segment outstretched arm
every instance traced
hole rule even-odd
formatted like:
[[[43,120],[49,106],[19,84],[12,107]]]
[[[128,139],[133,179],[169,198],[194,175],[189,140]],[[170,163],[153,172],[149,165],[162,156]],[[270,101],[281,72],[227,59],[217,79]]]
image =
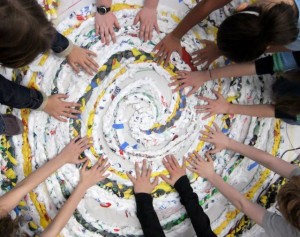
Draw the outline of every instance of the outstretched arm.
[[[262,207],[257,204],[253,203],[247,199],[239,192],[237,190],[227,183],[218,175],[214,172],[214,168],[213,161],[210,156],[207,156],[207,162],[195,152],[190,158],[189,162],[192,166],[187,168],[196,173],[203,178],[205,178],[221,192],[237,209],[244,213],[262,227],[263,220],[266,210]]]
[[[159,29],[157,21],[157,10],[158,0],[145,0],[144,6],[142,8],[137,14],[134,20],[134,25],[136,25],[139,21],[140,23],[140,27],[139,38],[145,41],[153,39],[152,38],[154,28],[159,34]]]
[[[227,101],[223,96],[222,94],[216,91],[211,91],[215,94],[216,98],[217,99],[212,99],[202,96],[198,96],[199,99],[204,101],[208,104],[195,106],[197,113],[206,113],[206,115],[201,119],[206,119],[216,114],[238,114],[259,117],[275,117],[275,106],[271,104],[244,105],[236,104],[232,104]]]
[[[5,210],[5,213],[0,213],[0,216],[4,216],[14,208],[20,201],[24,196],[34,188],[41,183],[54,172],[62,166],[67,163],[71,163],[76,164],[80,163],[86,160],[86,159],[81,160],[77,158],[83,151],[91,146],[90,141],[87,137],[83,138],[76,137],[61,151],[61,153],[52,159],[40,168],[35,171],[26,178],[19,183],[18,183],[16,187],[9,192],[0,197],[0,210]]]
[[[116,17],[112,11],[110,11],[101,16],[97,11],[95,14],[95,25],[96,35],[100,35],[101,39],[101,42],[107,44],[105,45],[109,45],[111,40],[112,40],[114,44],[116,42],[116,38],[114,30],[114,27],[120,29],[120,26],[118,21]],[[97,7],[103,6],[107,8],[111,7],[112,3],[112,0],[96,0],[96,3]]]
[[[214,69],[202,71],[192,71],[194,72],[186,71],[177,71],[176,73],[177,75],[172,77],[173,82],[168,85],[177,87],[172,92],[176,92],[186,87],[191,87],[191,89],[187,95],[188,97],[194,93],[206,82],[224,77],[234,77],[246,75],[252,75],[256,74],[255,63],[243,63],[239,64],[234,64]]]
[[[295,168],[297,167],[281,159],[275,157],[266,152],[263,151],[248,145],[243,144],[236,141],[227,137],[227,136],[223,134],[219,127],[214,123],[214,129],[206,126],[207,131],[200,131],[204,135],[201,140],[214,144],[215,148],[214,150],[210,151],[210,153],[214,153],[226,149],[232,150],[245,156],[257,162],[265,167],[286,178],[289,178],[292,172]]]
[[[158,179],[157,176],[153,182],[150,181],[151,173],[152,172],[151,168],[147,168],[146,160],[143,160],[142,171],[137,163],[135,163],[135,169],[136,173],[135,177],[128,173],[126,174],[131,181],[133,183],[137,209],[137,216],[139,220],[142,227],[143,231],[145,237],[153,237],[151,236],[160,237],[166,237],[161,226],[157,215],[155,211],[152,203],[153,199],[151,195],[152,191],[158,183]]]
[[[210,226],[210,222],[209,218],[205,213],[199,203],[199,199],[196,193],[194,193],[189,181],[186,175],[186,170],[185,159],[184,159],[181,167],[177,160],[172,154],[168,156],[167,155],[163,161],[163,163],[171,176],[169,178],[163,175],[161,177],[164,181],[168,183],[176,189],[180,196],[180,202],[184,205],[188,215],[191,220],[192,224],[197,236],[206,237],[216,237]]]
[[[110,167],[107,164],[107,160],[101,159],[88,171],[87,166],[88,162],[87,161],[81,170],[81,177],[79,183],[68,200],[66,202],[50,225],[49,224],[43,233],[42,233],[41,237],[50,237],[57,236],[66,224],[70,218],[77,207],[80,201],[85,194],[86,190],[107,177],[109,175],[104,175],[105,171]]]
[[[224,6],[230,2],[232,1],[230,0],[221,0],[217,1],[213,0],[203,0],[195,6],[184,18],[173,31],[172,34],[179,39],[181,39],[183,35],[184,35],[194,26],[199,23],[203,20],[212,12]]]

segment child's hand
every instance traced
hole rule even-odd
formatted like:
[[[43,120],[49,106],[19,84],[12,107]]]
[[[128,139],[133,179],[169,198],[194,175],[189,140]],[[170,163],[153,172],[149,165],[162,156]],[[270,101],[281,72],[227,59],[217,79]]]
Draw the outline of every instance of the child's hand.
[[[180,166],[176,158],[172,155],[169,155],[164,158],[163,163],[170,175],[170,178],[169,178],[164,175],[160,175],[160,176],[164,181],[172,186],[174,186],[178,179],[185,175],[186,175],[186,171],[185,158],[183,158],[182,166]]]
[[[79,114],[82,112],[81,111],[74,108],[78,107],[82,106],[81,105],[77,103],[63,101],[63,99],[69,98],[68,97],[68,95],[60,94],[56,94],[48,97],[48,100],[46,105],[44,109],[44,111],[58,120],[63,122],[67,122],[67,119],[62,118],[62,116],[68,118],[77,118],[77,116],[73,114]]]
[[[178,91],[186,87],[192,87],[192,88],[188,93],[187,95],[188,97],[197,91],[204,83],[208,81],[210,77],[209,75],[209,71],[198,71],[194,72],[186,71],[178,71],[177,74],[178,75],[171,78],[175,81],[171,83],[170,82],[169,86],[175,86],[177,87],[173,90],[172,91],[173,93]]]
[[[160,65],[164,60],[164,66],[165,68],[168,64],[170,60],[170,58],[173,52],[176,51],[181,57],[182,55],[182,53],[181,40],[175,36],[171,33],[169,33],[154,47],[153,51],[159,51],[155,54],[155,58],[156,60],[158,65]]]
[[[107,45],[109,45],[111,40],[114,42],[112,43],[116,43],[116,38],[114,30],[114,27],[118,29],[120,29],[120,26],[118,21],[114,13],[110,11],[104,15],[101,15],[97,12],[96,11],[95,18],[95,25],[96,35],[100,35],[101,39],[101,42]]]
[[[107,159],[100,158],[94,165],[94,166],[89,169],[87,169],[88,163],[88,161],[85,163],[80,172],[80,179],[79,184],[84,186],[87,189],[91,187],[99,182],[103,180],[109,176],[109,174],[104,175],[104,174],[106,171],[110,166],[110,165],[107,161]]]
[[[200,42],[206,45],[205,48],[198,50],[192,54],[193,59],[191,61],[196,67],[206,62],[206,63],[202,69],[205,70],[207,70],[212,62],[214,61],[222,55],[217,46],[213,41],[207,40],[200,40]]]
[[[80,160],[79,157],[82,152],[92,146],[92,138],[85,137],[81,138],[78,136],[74,138],[73,138],[69,144],[61,151],[59,155],[62,158],[60,159],[64,159],[66,163],[77,164],[84,162],[88,159],[87,158],[83,159]]]
[[[199,105],[194,107],[197,111],[197,113],[207,113],[207,115],[202,118],[204,120],[216,114],[225,114],[229,112],[229,109],[230,103],[228,103],[225,99],[222,94],[216,91],[212,90],[216,97],[216,100],[210,99],[206,97],[201,96],[197,97],[201,100],[203,100],[208,103],[205,105]]]
[[[207,160],[206,162],[197,152],[193,152],[195,153],[189,155],[189,160],[187,160],[191,167],[188,166],[187,168],[191,171],[198,174],[200,177],[208,179],[215,174],[214,169],[214,163],[210,155],[208,154],[206,154]]]
[[[88,74],[92,76],[93,75],[93,71],[96,72],[98,71],[99,66],[95,60],[90,56],[92,56],[96,57],[98,55],[97,54],[91,51],[80,47],[76,45],[74,45],[72,50],[70,54],[66,57],[67,61],[75,72],[78,73],[80,72],[78,66],[82,67]]]
[[[150,40],[152,39],[153,33],[152,33],[154,28],[158,34],[159,32],[159,28],[157,22],[157,13],[156,8],[143,7],[137,14],[134,20],[134,23],[132,24],[136,25],[139,21],[140,23],[140,27],[139,38],[145,41]]]
[[[199,133],[205,135],[201,137],[200,140],[211,143],[213,144],[215,148],[212,150],[207,152],[211,154],[213,154],[222,151],[223,149],[227,149],[229,145],[230,138],[229,138],[224,134],[222,132],[215,122],[213,122],[214,129],[205,125],[205,127],[208,131],[208,132],[203,130]]]
[[[150,181],[151,173],[152,172],[151,168],[147,168],[146,161],[147,160],[143,160],[142,171],[141,171],[139,166],[137,162],[135,164],[136,177],[134,177],[129,173],[127,171],[127,175],[133,184],[134,188],[134,192],[137,194],[138,193],[146,193],[150,194],[158,183],[158,177],[155,177],[154,181],[152,182]]]

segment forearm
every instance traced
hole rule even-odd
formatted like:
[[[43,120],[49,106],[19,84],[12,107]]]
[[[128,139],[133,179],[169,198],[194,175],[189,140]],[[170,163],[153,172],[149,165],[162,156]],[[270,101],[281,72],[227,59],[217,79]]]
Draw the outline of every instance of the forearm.
[[[235,77],[247,75],[255,75],[256,73],[255,63],[241,63],[239,64],[234,64],[219,68],[213,69],[211,71],[211,79],[218,79],[224,77]]]
[[[8,80],[1,75],[0,76],[0,103],[6,105],[21,109],[22,108],[38,109],[43,103],[44,99],[44,97],[42,93],[34,89],[31,89],[17,84],[13,82]]]
[[[248,105],[233,104],[229,104],[227,113],[228,112],[230,114],[235,114],[246,115],[256,117],[268,117],[272,118],[275,117],[275,109],[274,105],[268,104]]]
[[[72,194],[60,210],[56,217],[54,219],[47,227],[44,231],[41,236],[44,237],[52,237],[57,236],[66,224],[74,212],[83,196],[84,196],[86,191],[86,187],[85,187],[79,183],[77,187],[75,189]]]
[[[65,162],[63,158],[59,156],[57,156],[35,171],[22,181],[19,183],[17,185],[14,189],[4,195],[0,198],[0,206],[5,208],[5,211],[9,212],[10,211],[16,206],[25,195],[37,186],[59,168],[65,164]]]
[[[157,9],[158,4],[159,0],[145,0],[144,7],[155,9]]]
[[[228,145],[226,148],[232,150],[245,156],[271,170],[286,178],[289,178],[291,173],[295,168],[295,166],[283,160],[273,156],[268,153],[251,146],[240,143],[229,138]]]
[[[191,220],[192,224],[197,235],[197,236],[208,237],[214,237],[216,236],[211,229],[210,225],[210,221],[208,217],[204,212],[202,208],[199,203],[198,195],[194,193],[192,188],[186,175],[178,179],[174,186],[176,190],[179,194],[181,199],[180,200],[182,204],[183,205],[184,205],[188,215]]]
[[[112,0],[96,0],[96,4],[97,6],[101,6],[110,7],[112,4]]]
[[[228,3],[232,1],[230,0],[217,0],[219,1],[211,0],[202,0],[201,2],[197,4],[197,6],[192,9],[184,18],[174,30],[172,33],[176,38],[181,39],[183,35],[184,35],[194,26],[199,23],[209,15],[210,13],[219,8],[222,7]]]
[[[247,199],[238,191],[230,185],[223,180],[220,176],[215,173],[210,177],[208,178],[209,182],[219,190],[222,194],[224,196],[239,210],[244,213],[249,217],[254,220],[257,224],[262,225],[263,215],[264,217],[265,211],[266,212],[264,208],[263,208],[257,204],[253,203]]]
[[[139,220],[142,227],[143,231],[145,237],[153,237],[151,236],[160,237],[165,237],[165,235],[161,226],[159,220],[155,211],[153,207],[152,200],[152,198],[150,194],[142,193],[135,194],[135,195],[137,210],[137,216]]]

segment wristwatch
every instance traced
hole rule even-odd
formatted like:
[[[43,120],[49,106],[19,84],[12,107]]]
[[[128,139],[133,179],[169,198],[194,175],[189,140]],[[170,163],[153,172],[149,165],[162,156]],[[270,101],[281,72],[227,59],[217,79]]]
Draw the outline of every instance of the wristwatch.
[[[98,8],[97,6],[97,11],[100,15],[104,15],[110,11],[112,9],[110,7],[100,6]]]

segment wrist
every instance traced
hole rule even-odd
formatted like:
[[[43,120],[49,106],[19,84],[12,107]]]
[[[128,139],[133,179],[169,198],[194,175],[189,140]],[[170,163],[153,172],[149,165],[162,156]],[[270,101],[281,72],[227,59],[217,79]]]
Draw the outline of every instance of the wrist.
[[[214,172],[216,171],[212,171],[211,173],[207,175],[206,179],[211,183],[212,183],[213,185],[214,181],[218,175]]]
[[[145,0],[144,7],[142,8],[147,8],[152,10],[156,10],[158,5],[158,1],[156,0],[147,1]]]
[[[228,141],[227,139],[226,148],[226,149],[233,150],[235,149],[232,149],[236,146],[235,142],[236,144],[236,141],[232,139],[227,137]]]
[[[212,70],[208,69],[209,70],[205,71],[205,74],[204,81],[207,82],[215,79],[212,77]]]
[[[169,33],[169,36],[173,39],[177,41],[180,41],[182,37],[183,36],[177,33],[176,32],[176,28],[173,32]]]
[[[93,186],[93,184],[91,184],[83,180],[80,180],[76,188],[80,190],[85,192],[86,190]]]
[[[57,159],[62,163],[62,165],[68,164],[66,163],[70,163],[69,162],[66,156],[61,155],[63,154],[59,154],[54,158]]]
[[[234,104],[232,104],[227,101],[226,100],[226,104],[224,106],[224,111],[225,109],[224,113],[229,114],[234,114],[233,110],[232,109],[232,105]]]

